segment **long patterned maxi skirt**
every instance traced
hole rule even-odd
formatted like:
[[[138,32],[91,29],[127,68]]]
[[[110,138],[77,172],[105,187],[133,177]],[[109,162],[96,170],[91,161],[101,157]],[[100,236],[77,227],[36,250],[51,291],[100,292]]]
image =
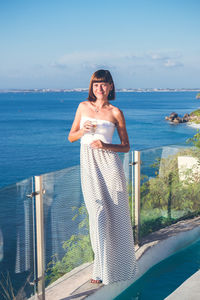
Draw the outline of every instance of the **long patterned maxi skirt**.
[[[133,234],[130,217],[126,181],[122,164],[118,154],[114,152],[100,149],[92,149],[88,144],[81,144],[81,180],[82,190],[86,207],[89,215],[90,237],[94,255],[93,274],[92,278],[101,280],[106,285],[111,283],[130,279],[134,277],[136,272],[136,262],[134,248]]]

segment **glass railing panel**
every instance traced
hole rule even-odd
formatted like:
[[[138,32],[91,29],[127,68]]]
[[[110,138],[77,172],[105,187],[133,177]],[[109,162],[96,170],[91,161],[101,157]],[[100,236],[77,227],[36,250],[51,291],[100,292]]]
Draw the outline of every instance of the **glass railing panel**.
[[[76,166],[58,171],[42,175],[43,185],[43,189],[46,191],[43,197],[44,205],[44,224],[45,246],[45,254],[46,286],[53,282],[61,276],[82,264],[93,260],[93,254],[91,249],[88,225],[88,217],[84,203],[81,189],[80,176],[80,166]]]
[[[129,164],[131,159],[131,151],[128,153],[118,153],[119,156],[122,162],[123,167],[125,175],[127,182],[129,182],[130,176],[130,168]]]
[[[90,242],[89,231],[89,225],[88,216],[84,202],[81,188],[80,175],[80,165],[74,167],[68,168],[58,171],[42,175],[43,189],[45,192],[43,196],[44,210],[44,224],[45,246],[45,261],[46,283],[46,287],[62,276],[76,267],[86,262],[89,262],[93,260],[93,254]],[[130,170],[129,161],[130,163],[129,153],[119,153],[127,182],[127,186],[129,189],[130,181]]]
[[[176,158],[177,173],[172,173],[171,177],[172,203],[172,213],[176,211],[174,218],[187,218],[197,215],[199,215],[200,211],[200,149],[193,147],[190,148],[180,149],[176,156],[175,161]]]
[[[145,150],[141,152],[141,197],[140,220],[140,238],[150,233],[184,218],[191,217],[199,213],[200,207],[200,186],[199,182],[200,176],[200,169],[197,168],[198,165],[199,150],[190,147],[168,146],[164,146],[166,147]],[[196,171],[192,171],[195,165]]]
[[[35,280],[34,255],[34,231],[33,208],[32,198],[26,197],[32,193],[32,177],[7,187],[0,189],[0,295],[0,299],[23,299],[31,297],[35,292],[34,286],[29,284]],[[7,298],[3,297],[7,294]]]
[[[119,153],[119,156],[122,162],[123,167],[127,183],[127,188],[129,200],[130,213],[131,217],[132,225],[134,229],[134,165],[132,164],[134,161],[134,153],[131,151],[127,152],[129,153]]]

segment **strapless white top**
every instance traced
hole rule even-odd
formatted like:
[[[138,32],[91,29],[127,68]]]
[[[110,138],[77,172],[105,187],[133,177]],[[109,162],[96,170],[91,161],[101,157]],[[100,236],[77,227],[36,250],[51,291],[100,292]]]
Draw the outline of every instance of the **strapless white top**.
[[[115,128],[115,124],[114,123],[110,121],[97,119],[88,117],[87,116],[83,116],[82,118],[81,116],[80,128],[82,128],[84,123],[88,120],[92,122],[93,121],[95,121],[97,125],[96,129],[94,133],[90,132],[85,133],[81,138],[81,144],[89,144],[93,141],[98,139],[104,142],[105,143],[110,144],[112,143],[112,139]]]

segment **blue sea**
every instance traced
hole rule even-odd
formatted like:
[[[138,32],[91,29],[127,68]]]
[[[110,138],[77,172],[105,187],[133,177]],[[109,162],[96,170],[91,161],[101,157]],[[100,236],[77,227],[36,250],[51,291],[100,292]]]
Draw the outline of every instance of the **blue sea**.
[[[71,144],[67,138],[79,102],[84,101],[87,97],[87,92],[60,92],[30,93],[0,93],[0,171],[0,187],[8,185],[29,177],[33,175],[37,175],[79,164],[79,141]],[[116,99],[113,103],[123,110],[125,117],[132,150],[140,150],[164,145],[179,144],[185,144],[186,140],[195,134],[196,129],[190,127],[186,124],[172,125],[165,121],[165,116],[174,111],[181,115],[188,113],[200,107],[199,101],[195,97],[197,92],[118,92]],[[116,133],[113,142],[118,142],[118,137]]]

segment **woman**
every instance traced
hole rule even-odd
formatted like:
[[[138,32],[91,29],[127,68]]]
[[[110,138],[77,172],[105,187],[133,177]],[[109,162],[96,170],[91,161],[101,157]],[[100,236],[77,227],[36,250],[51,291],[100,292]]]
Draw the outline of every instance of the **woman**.
[[[121,162],[116,152],[128,152],[130,148],[128,136],[126,129],[125,120],[122,111],[108,102],[115,99],[115,86],[110,72],[106,70],[98,70],[92,76],[90,81],[88,101],[81,102],[77,110],[75,117],[68,139],[71,143],[81,138],[81,182],[84,199],[89,216],[90,233],[91,242],[94,253],[94,259],[92,283],[99,283],[108,284],[123,280],[127,280],[134,277],[136,270],[136,263],[134,250],[133,235],[130,218],[127,190],[126,189],[126,182]],[[121,143],[119,144],[112,144],[112,137],[116,126]]]

